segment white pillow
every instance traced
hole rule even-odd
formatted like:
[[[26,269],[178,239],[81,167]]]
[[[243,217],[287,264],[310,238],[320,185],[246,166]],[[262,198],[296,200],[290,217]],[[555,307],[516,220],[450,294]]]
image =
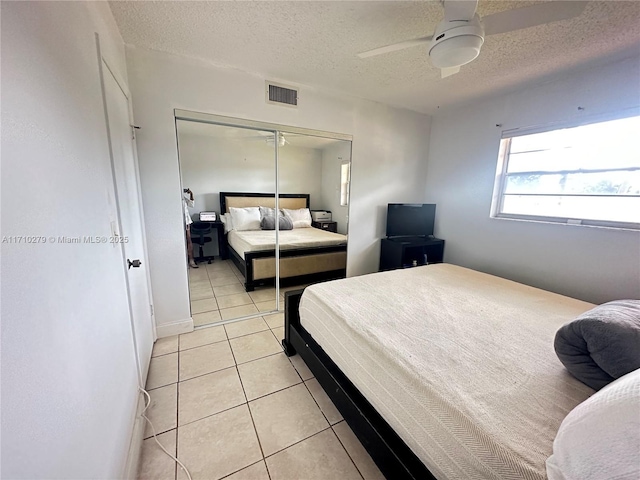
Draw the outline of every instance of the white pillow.
[[[238,231],[255,230],[260,230],[260,223],[261,219],[260,215],[260,211],[258,207],[250,207],[242,208],[230,207],[230,212],[233,229]]]
[[[225,214],[220,216],[220,219],[224,226],[224,232],[225,234],[230,232],[230,231],[234,229],[232,221],[231,216],[229,213],[225,213]]]
[[[287,209],[283,209],[285,216],[291,220],[293,224],[293,228],[308,228],[312,226],[312,218],[310,212],[308,208],[303,208],[301,209],[293,210]]]
[[[623,376],[606,386],[573,409],[562,422],[553,445],[553,453],[546,461],[548,480],[600,480],[604,479],[629,480],[637,480],[640,476],[640,368]]]

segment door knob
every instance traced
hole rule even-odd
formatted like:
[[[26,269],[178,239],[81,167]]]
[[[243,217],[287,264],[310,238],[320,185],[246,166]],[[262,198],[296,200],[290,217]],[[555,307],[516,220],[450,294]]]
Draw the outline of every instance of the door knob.
[[[141,261],[138,259],[136,259],[132,261],[128,259],[127,258],[128,268],[129,269],[132,267],[137,268],[141,266]]]

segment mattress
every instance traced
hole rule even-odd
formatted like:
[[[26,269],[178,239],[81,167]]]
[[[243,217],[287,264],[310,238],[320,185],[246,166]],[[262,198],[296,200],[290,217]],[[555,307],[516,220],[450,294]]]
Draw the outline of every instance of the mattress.
[[[453,265],[439,264],[367,275],[312,285],[305,290],[300,303],[301,324],[434,475],[437,479],[545,479],[545,459],[552,453],[553,440],[563,419],[573,408],[591,395],[594,391],[569,375],[557,358],[553,349],[553,338],[558,328],[594,305]]]
[[[348,238],[344,235],[330,232],[315,228],[298,228],[291,230],[279,231],[279,244],[281,250],[309,247],[316,247],[340,245],[346,245]],[[266,250],[270,250],[275,248],[275,231],[269,230],[241,231],[232,230],[228,235],[228,243],[243,259],[246,252]]]

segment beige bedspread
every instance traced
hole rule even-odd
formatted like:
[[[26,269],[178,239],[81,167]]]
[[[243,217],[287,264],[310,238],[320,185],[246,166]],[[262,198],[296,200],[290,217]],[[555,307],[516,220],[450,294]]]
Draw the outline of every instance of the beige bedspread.
[[[280,250],[309,247],[316,247],[338,245],[346,244],[348,238],[344,235],[330,232],[315,228],[296,228],[292,230],[280,231],[279,236]],[[275,248],[275,231],[264,230],[248,231],[236,231],[234,230],[228,233],[228,242],[239,255],[244,259],[244,254],[248,251],[270,250]]]
[[[552,443],[560,423],[570,410],[594,392],[569,375],[557,358],[553,349],[553,338],[558,327],[593,306],[587,303],[453,265],[441,264],[362,276],[313,285],[306,289],[300,305],[301,322],[340,368],[438,479],[545,479],[545,461],[552,451]]]

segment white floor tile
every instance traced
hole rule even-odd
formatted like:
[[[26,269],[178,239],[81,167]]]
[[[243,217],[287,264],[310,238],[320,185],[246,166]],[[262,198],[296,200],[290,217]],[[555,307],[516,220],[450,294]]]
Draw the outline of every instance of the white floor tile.
[[[326,393],[317,380],[314,378],[304,382],[330,424],[335,424],[343,420],[342,416]]]
[[[288,358],[296,369],[303,380],[307,380],[314,377],[313,373],[310,370],[304,361],[299,355],[295,355]]]
[[[224,480],[270,480],[264,460],[245,468],[229,476],[224,478]]]
[[[151,402],[149,407],[145,412],[145,416],[152,422],[156,435],[176,428],[177,424],[177,384],[171,384],[166,386],[149,391]],[[153,432],[149,423],[145,421],[145,429],[144,438],[148,438],[152,436]]]
[[[329,426],[315,402],[304,385],[300,384],[250,402],[249,404],[255,425],[265,456],[268,456],[301,440],[321,431]]]
[[[179,375],[180,381],[182,381],[202,375],[230,367],[235,364],[228,342],[226,341],[182,351],[179,353],[180,357],[180,370]]]
[[[300,383],[300,378],[296,371],[288,360],[284,353],[280,353],[242,364],[237,367],[242,380],[242,384],[248,400],[252,400],[257,398]]]
[[[205,313],[203,312],[213,311],[218,309],[217,304],[215,298],[206,298],[208,299],[196,300],[191,301],[191,310],[192,314]]]
[[[260,461],[262,456],[247,404],[237,407],[180,427],[178,433],[178,457],[188,468],[194,480],[216,480]],[[186,480],[186,475],[179,470],[177,479]]]
[[[173,353],[178,351],[178,335],[167,337],[157,339],[155,343],[153,348],[152,357]]]
[[[208,374],[179,383],[179,394],[178,417],[181,426],[239,405],[247,401],[236,368],[228,368],[223,370]]]
[[[226,309],[220,311],[222,319],[225,320],[229,320],[243,317],[254,314],[259,313],[256,307],[252,304],[251,304],[234,307]]]
[[[210,327],[185,334],[179,335],[179,344],[180,350],[184,350],[227,340],[227,337],[223,326],[219,326],[215,327]]]
[[[244,287],[239,283],[228,285],[223,286],[219,286],[213,287],[214,293],[216,297],[235,294],[246,293]]]
[[[331,429],[328,429],[266,459],[267,466],[269,471],[271,480],[292,480],[296,479],[315,480],[339,479],[344,480],[361,480],[361,476],[351,460]]]
[[[268,326],[261,316],[255,318],[229,323],[224,325],[229,339],[233,338],[268,330]]]
[[[155,357],[151,359],[146,385],[146,389],[149,390],[164,386],[178,381],[178,353],[172,353],[166,355]]]
[[[153,437],[143,441],[139,468],[138,473],[138,480],[175,480],[176,464],[171,458],[167,456],[157,444]],[[172,455],[176,455],[176,429],[157,436],[158,440]]]
[[[268,323],[269,328],[273,328],[282,327],[284,326],[284,312],[280,313],[278,313],[270,315],[263,316],[264,320]]]
[[[358,439],[345,421],[343,421],[333,426],[335,432],[339,439],[365,480],[384,480],[385,478]]]
[[[234,294],[222,296],[217,297],[217,302],[220,309],[225,309],[245,305],[249,305],[253,304],[252,300],[247,293],[241,293],[237,294]]]
[[[221,316],[219,310],[215,310],[211,311],[197,314],[191,314],[194,322],[194,327],[197,326],[207,325],[221,321]]]
[[[282,348],[270,331],[266,331],[243,336],[235,338],[229,340],[237,364],[239,364],[277,353],[281,352]]]

